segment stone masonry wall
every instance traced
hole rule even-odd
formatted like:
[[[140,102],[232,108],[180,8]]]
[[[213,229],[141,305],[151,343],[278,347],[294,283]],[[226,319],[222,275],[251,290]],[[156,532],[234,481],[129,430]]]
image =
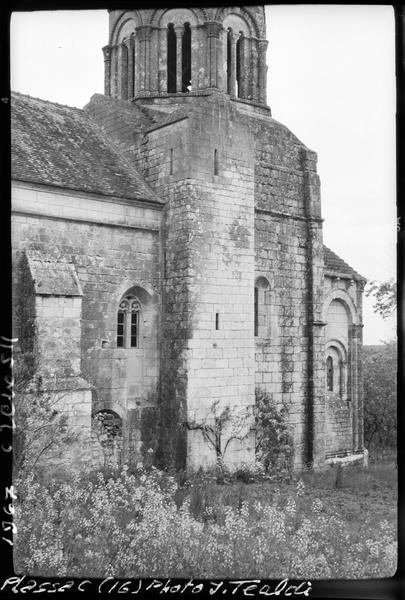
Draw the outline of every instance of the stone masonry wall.
[[[75,311],[74,299],[50,298],[36,301],[40,320],[40,335],[47,339],[42,346],[47,348],[46,362],[51,364],[53,357],[60,361],[62,357],[58,336],[67,341],[71,338],[72,330],[81,326],[81,375],[94,385],[93,411],[108,408],[114,410],[123,420],[124,428],[132,410],[139,413],[143,408],[156,402],[156,390],[159,369],[158,340],[159,285],[160,277],[159,242],[160,210],[123,202],[108,202],[64,191],[60,193],[28,185],[14,188],[13,199],[14,218],[12,235],[15,271],[19,271],[24,249],[29,248],[43,252],[56,259],[61,256],[74,264],[83,292],[81,316]],[[128,403],[127,365],[132,349],[116,348],[116,324],[118,304],[123,294],[134,285],[142,287],[151,299],[152,310],[143,324],[143,345],[142,384],[132,402]],[[62,360],[71,361],[63,367],[78,372],[79,355],[66,352]],[[21,293],[16,275],[14,297]]]
[[[325,279],[325,291],[324,316],[327,323],[325,337],[326,347],[340,345],[346,352],[346,360],[343,386],[345,387],[342,394],[339,389],[333,393],[327,391],[326,398],[326,437],[325,450],[328,455],[339,452],[363,450],[363,406],[361,360],[362,334],[362,292],[364,283],[344,275],[329,273]]]
[[[157,192],[168,200],[165,216],[164,239],[165,266],[162,333],[162,389],[173,395],[165,401],[165,411],[170,404],[172,417],[176,413],[179,419],[203,423],[218,400],[218,412],[230,405],[234,415],[251,407],[254,401],[253,280],[254,267],[253,234],[254,203],[253,196],[253,143],[243,121],[224,96],[214,96],[196,105],[189,117],[148,132],[140,146],[137,166]],[[213,463],[215,456],[196,430],[188,433],[187,463],[190,467]],[[234,444],[226,458],[230,463],[251,460],[253,455],[252,441],[247,438],[244,443]],[[214,171],[215,149],[218,162],[218,176]],[[182,447],[184,453],[186,441],[183,436]]]
[[[255,186],[256,209],[255,224],[255,242],[256,254],[255,277],[265,277],[271,286],[267,296],[270,305],[266,308],[270,325],[266,334],[256,336],[256,385],[268,391],[279,404],[288,404],[290,422],[294,429],[295,449],[295,461],[297,468],[308,460],[309,451],[314,461],[323,452],[324,432],[323,372],[318,372],[316,366],[323,349],[323,330],[312,324],[320,319],[323,295],[323,274],[322,231],[320,215],[319,180],[316,174],[316,155],[308,150],[289,130],[272,119],[255,118],[250,110],[256,141]],[[315,446],[309,439],[309,435],[316,438]]]

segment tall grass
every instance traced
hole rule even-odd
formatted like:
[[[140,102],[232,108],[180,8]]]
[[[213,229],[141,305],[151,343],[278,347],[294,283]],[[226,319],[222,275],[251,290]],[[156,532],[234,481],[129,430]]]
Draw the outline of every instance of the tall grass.
[[[18,573],[48,576],[102,577],[109,576],[130,578],[147,577],[185,577],[208,578],[256,577],[265,578],[354,578],[391,576],[396,570],[395,526],[386,520],[374,523],[374,527],[360,526],[353,531],[353,524],[308,492],[301,479],[286,493],[265,483],[256,486],[257,497],[252,493],[256,487],[239,482],[226,486],[203,480],[185,481],[180,485],[171,477],[155,469],[147,473],[142,468],[131,474],[125,469],[108,478],[101,472],[42,483],[31,477],[16,483],[18,498],[15,517],[17,528],[15,551],[15,568]]]

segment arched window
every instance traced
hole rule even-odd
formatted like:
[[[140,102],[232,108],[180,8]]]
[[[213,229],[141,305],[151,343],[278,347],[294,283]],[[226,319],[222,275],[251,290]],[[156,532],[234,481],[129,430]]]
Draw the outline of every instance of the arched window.
[[[254,291],[254,336],[261,338],[268,338],[269,334],[270,316],[269,311],[270,307],[269,284],[268,280],[265,277],[261,276],[256,279]]]
[[[176,35],[173,24],[169,22],[167,33],[167,93],[175,93],[176,91],[177,63],[176,54]]]
[[[134,296],[130,295],[122,299],[120,303],[117,315],[117,348],[134,348],[139,347],[139,335],[140,319],[141,305],[138,299]]]
[[[326,360],[326,383],[327,391],[333,391],[334,387],[334,367],[333,360],[332,356],[328,356]]]
[[[189,23],[185,23],[184,28],[182,39],[182,92],[185,93],[189,92],[191,89],[191,31]]]
[[[242,76],[241,67],[241,40],[242,34],[241,34],[236,43],[236,97],[239,98],[241,97],[241,74]]]

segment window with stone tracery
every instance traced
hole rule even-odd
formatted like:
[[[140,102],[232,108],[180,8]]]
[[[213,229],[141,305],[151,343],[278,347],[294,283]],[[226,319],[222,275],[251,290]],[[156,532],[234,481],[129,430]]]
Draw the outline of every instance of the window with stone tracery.
[[[134,296],[127,296],[121,300],[117,316],[117,348],[134,348],[139,347],[139,331],[141,307],[139,300]]]

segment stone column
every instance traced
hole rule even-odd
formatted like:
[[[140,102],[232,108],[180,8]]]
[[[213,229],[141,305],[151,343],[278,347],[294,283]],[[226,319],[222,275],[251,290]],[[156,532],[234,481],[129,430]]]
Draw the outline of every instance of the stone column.
[[[128,99],[134,98],[134,38],[131,34],[131,36],[127,42],[128,56]]]
[[[174,29],[176,36],[176,92],[182,92],[182,40],[184,29],[185,27],[176,25]]]
[[[160,30],[155,27],[151,27],[150,46],[150,55],[149,59],[150,71],[150,91],[154,94],[159,91],[159,36]]]
[[[363,324],[352,324],[350,334],[351,374],[351,395],[352,405],[353,427],[353,451],[362,450],[364,445],[363,438],[363,408],[362,389],[361,362],[362,332]]]
[[[158,88],[159,92],[167,92],[167,31],[168,33],[167,27],[158,30],[158,63],[159,79]]]
[[[111,48],[108,44],[102,48],[104,59],[104,95],[110,95],[111,85]]]
[[[136,28],[137,36],[139,40],[139,91],[149,91],[150,87],[150,37],[151,27],[147,25],[143,25]]]
[[[191,34],[191,91],[195,91],[200,88],[199,75],[199,71],[200,45],[200,27],[196,26],[190,26]]]
[[[267,104],[267,76],[266,53],[268,44],[268,40],[259,40],[258,43],[258,101],[264,104]]]
[[[128,43],[124,40],[120,45],[120,95],[121,99],[128,100]]]
[[[239,35],[233,32],[231,34],[231,65],[230,84],[230,88],[228,91],[231,97],[234,98],[236,95],[236,45]]]
[[[242,65],[243,75],[242,75],[244,95],[243,97],[247,99],[252,99],[252,71],[251,50],[252,40],[248,38],[243,38],[242,42],[243,52],[243,61]]]
[[[358,433],[358,450],[364,450],[364,399],[363,376],[363,324],[359,323],[357,327],[357,337],[358,341],[357,350],[357,372],[358,376],[357,385],[358,407],[357,411],[358,419],[358,425],[357,429]],[[362,318],[363,295],[365,284],[365,280],[357,281],[357,308],[360,320]]]
[[[110,66],[110,95],[117,98],[118,78],[117,72],[118,70],[118,46],[112,46],[110,50],[111,55]]]
[[[151,66],[150,53],[150,47],[151,27],[145,25],[145,80],[144,89],[149,91],[150,89]]]
[[[302,148],[301,159],[303,178],[304,205],[306,222],[306,284],[307,324],[306,328],[307,350],[306,388],[305,392],[304,415],[305,428],[303,461],[310,467],[323,465],[325,453],[325,398],[324,381],[325,376],[324,359],[325,348],[324,325],[322,321],[322,309],[324,285],[324,266],[322,232],[322,224],[320,204],[320,185],[319,178],[316,172],[316,153]]]
[[[252,99],[258,102],[258,58],[257,39],[251,39],[251,60],[252,82]]]
[[[223,52],[221,44],[219,42],[220,33],[223,31],[222,26],[217,22],[211,21],[205,23],[205,28],[207,39],[207,51],[204,57],[204,61],[206,66],[205,79],[206,84],[209,87],[218,87],[223,90],[223,78],[222,74],[223,68]]]
[[[247,98],[246,87],[246,79],[248,72],[245,66],[246,60],[246,39],[243,34],[241,34],[239,48],[240,46],[240,70],[239,93],[239,97],[243,98]]]

